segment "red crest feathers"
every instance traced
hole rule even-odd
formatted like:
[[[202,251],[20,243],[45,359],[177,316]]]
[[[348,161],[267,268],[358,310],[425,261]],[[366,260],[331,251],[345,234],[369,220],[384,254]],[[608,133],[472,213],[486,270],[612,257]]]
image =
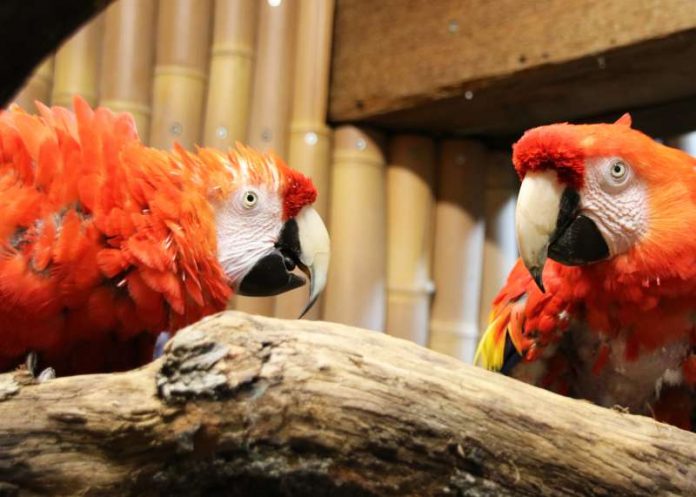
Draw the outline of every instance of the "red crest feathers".
[[[584,165],[583,159],[584,155],[578,139],[578,135],[572,130],[573,126],[565,123],[535,128],[526,132],[523,136],[513,147],[513,164],[521,180],[528,171],[540,171],[548,169],[556,170],[561,181],[573,187],[580,187],[583,181]]]
[[[628,113],[624,113],[621,117],[616,120],[614,124],[621,125],[625,126],[630,128],[632,125],[632,119],[630,114]]]
[[[288,168],[284,171],[285,179],[283,198],[284,211],[283,215],[284,219],[289,219],[295,217],[304,206],[312,204],[316,199],[317,195],[317,191],[310,178],[294,170]]]

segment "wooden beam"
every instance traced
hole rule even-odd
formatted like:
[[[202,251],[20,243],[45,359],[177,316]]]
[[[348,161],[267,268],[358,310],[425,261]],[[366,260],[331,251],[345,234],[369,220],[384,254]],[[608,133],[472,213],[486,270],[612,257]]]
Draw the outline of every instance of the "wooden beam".
[[[614,112],[621,112],[696,97],[696,7],[692,0],[605,0],[537,0],[524,3],[516,0],[440,0],[436,3],[425,0],[402,0],[337,0],[332,80],[329,117],[332,122],[367,122],[387,128],[444,131],[449,133],[498,135],[516,132],[541,123],[579,119]],[[695,119],[687,119],[684,125],[696,127]],[[659,113],[656,122],[670,115]]]
[[[119,374],[66,377],[35,384],[23,373],[0,374],[0,496],[199,496],[214,495],[375,497],[470,496],[696,496],[696,435],[638,416],[630,415],[559,396],[461,362],[387,335],[326,322],[285,321],[229,312],[210,317],[178,333],[166,347],[163,358],[137,370]]]

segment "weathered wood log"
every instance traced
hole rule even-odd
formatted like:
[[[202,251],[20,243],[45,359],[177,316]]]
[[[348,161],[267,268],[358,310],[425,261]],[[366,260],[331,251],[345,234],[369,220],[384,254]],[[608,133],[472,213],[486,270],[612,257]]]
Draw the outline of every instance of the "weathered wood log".
[[[120,374],[80,376],[29,384],[25,372],[0,375],[0,495],[104,496],[149,495],[358,496],[495,496],[568,495],[639,496],[696,495],[696,435],[645,418],[618,412],[555,395],[382,334],[325,322],[285,321],[229,312],[208,318],[178,334],[166,347],[165,356],[142,369]]]

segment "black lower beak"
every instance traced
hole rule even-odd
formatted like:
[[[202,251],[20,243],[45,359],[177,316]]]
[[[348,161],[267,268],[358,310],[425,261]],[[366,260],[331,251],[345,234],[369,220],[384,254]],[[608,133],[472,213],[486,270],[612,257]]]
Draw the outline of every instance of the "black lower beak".
[[[306,279],[291,272],[296,266],[301,265],[299,261],[300,253],[298,226],[293,218],[284,225],[278,242],[273,252],[258,260],[252,268],[243,278],[237,290],[238,295],[258,297],[265,296],[274,296],[299,287],[306,283]]]
[[[596,224],[588,217],[579,214],[568,226],[553,243],[548,246],[548,257],[563,264],[571,266],[583,265],[602,260],[609,256],[609,249]]]
[[[594,221],[581,214],[577,214],[577,207],[579,203],[579,197],[576,191],[571,189],[566,189],[561,200],[561,206],[555,231],[551,237],[547,253],[549,258],[566,265],[574,266],[587,264],[605,259],[609,256],[609,249],[600,231]]]
[[[299,287],[305,284],[305,279],[289,271],[286,262],[286,256],[277,250],[260,259],[244,277],[236,292],[240,295],[257,297],[266,296],[273,296]]]

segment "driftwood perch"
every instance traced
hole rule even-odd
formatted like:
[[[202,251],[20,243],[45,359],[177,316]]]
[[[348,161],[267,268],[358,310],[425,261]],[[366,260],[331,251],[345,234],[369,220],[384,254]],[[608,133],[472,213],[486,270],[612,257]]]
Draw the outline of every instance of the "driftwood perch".
[[[571,495],[630,496],[696,495],[696,435],[638,416],[628,415],[551,394],[384,335],[330,323],[278,320],[228,312],[205,320],[179,333],[167,346],[164,358],[129,373],[61,378],[36,385],[22,372],[0,375],[0,496],[111,496],[185,495],[190,496],[492,496]]]

